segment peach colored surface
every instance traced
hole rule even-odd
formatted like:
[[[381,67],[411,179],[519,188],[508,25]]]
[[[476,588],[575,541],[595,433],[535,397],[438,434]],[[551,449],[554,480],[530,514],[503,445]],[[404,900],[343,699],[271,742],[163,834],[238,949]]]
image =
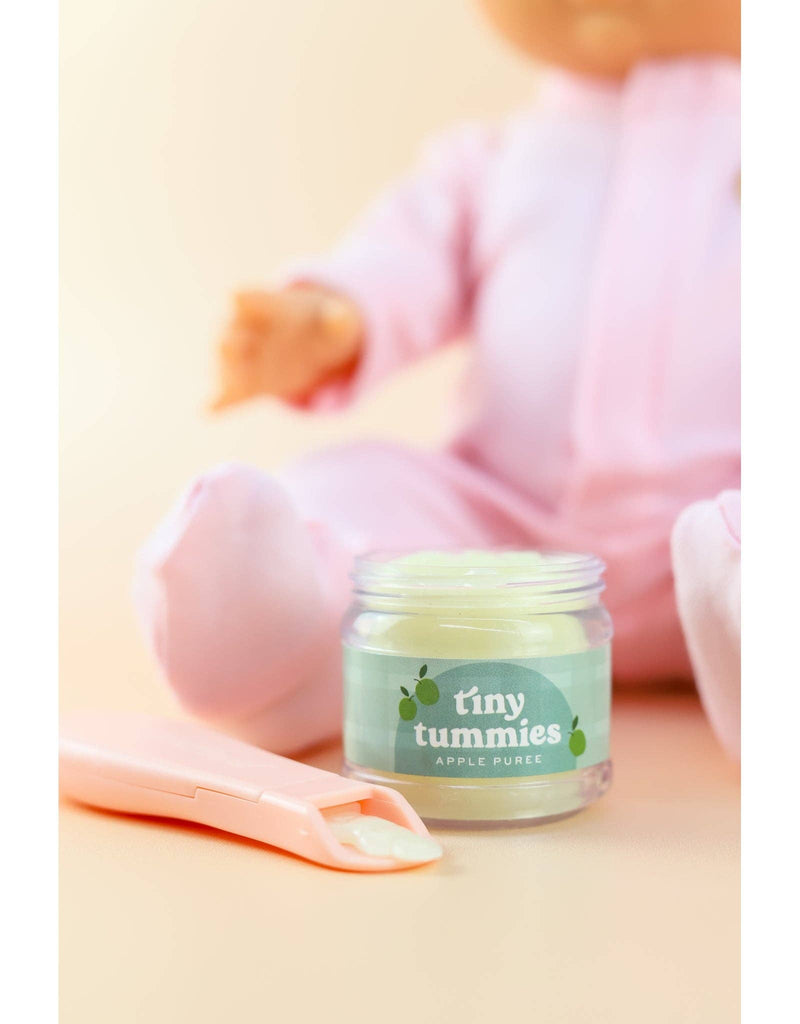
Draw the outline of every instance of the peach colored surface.
[[[254,2],[64,0],[62,7],[62,627],[62,707],[97,706],[176,714],[142,646],[130,608],[130,565],[137,546],[190,475],[223,459],[236,458],[268,469],[326,442],[375,435],[433,446],[448,430],[450,409],[438,397],[452,385],[465,356],[458,348],[405,376],[341,418],[306,419],[265,401],[213,421],[201,413],[210,389],[210,339],[221,321],[227,292],[238,283],[260,283],[281,260],[329,244],[377,186],[409,165],[423,138],[460,118],[491,116],[527,99],[535,84],[530,69],[505,52],[463,0]],[[653,697],[645,703],[617,704],[613,741],[618,780],[608,798],[583,816],[539,830],[442,836],[448,853],[442,866],[396,877],[346,877],[196,828],[121,818],[64,806],[62,833],[62,1024],[166,1024],[306,1020],[338,1003],[333,1020],[481,1020],[525,1016],[552,1024],[734,1021],[738,986],[738,792],[735,774],[722,758],[694,701]],[[335,769],[338,751],[328,749],[313,761]],[[408,418],[408,407],[427,409],[425,417]]]
[[[738,1019],[738,788],[734,770],[724,761],[694,700],[676,697],[617,703],[612,740],[617,776],[608,797],[580,816],[540,828],[478,833],[435,830],[446,851],[441,864],[395,875],[344,875],[198,827],[127,818],[65,805],[62,829],[62,1024],[102,1021],[159,1024],[310,1020],[406,1022],[536,1019],[551,1024],[715,1024]],[[311,759],[320,766],[336,768],[340,751],[330,748]]]

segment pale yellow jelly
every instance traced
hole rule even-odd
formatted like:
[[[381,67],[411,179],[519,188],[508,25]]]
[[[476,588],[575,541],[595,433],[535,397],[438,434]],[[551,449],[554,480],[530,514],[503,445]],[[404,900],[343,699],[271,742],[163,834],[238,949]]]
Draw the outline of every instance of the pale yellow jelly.
[[[424,818],[437,821],[493,823],[531,821],[572,813],[603,794],[609,783],[608,730],[610,620],[599,599],[603,566],[598,559],[581,554],[478,550],[372,554],[357,560],[354,572],[355,600],[343,626],[345,677],[345,768],[353,777],[397,787]],[[471,684],[485,665],[492,671],[488,708],[500,707],[504,690],[525,697],[524,712],[516,719],[500,715],[485,717],[485,705],[473,703]],[[449,749],[432,750],[441,740]]]
[[[366,855],[383,858],[390,858],[407,863],[423,863],[441,858],[443,849],[431,837],[419,835],[400,825],[385,819],[351,810],[335,808],[323,814],[336,839],[344,844],[353,846]]]

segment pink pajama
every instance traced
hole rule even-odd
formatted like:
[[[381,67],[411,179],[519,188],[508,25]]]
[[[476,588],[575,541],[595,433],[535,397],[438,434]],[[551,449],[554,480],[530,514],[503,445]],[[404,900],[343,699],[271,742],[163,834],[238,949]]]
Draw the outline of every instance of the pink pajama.
[[[670,542],[672,527],[686,507],[739,487],[739,147],[738,66],[723,60],[686,60],[643,65],[617,86],[553,74],[534,109],[496,128],[466,127],[432,146],[419,168],[384,195],[334,253],[291,269],[292,279],[318,281],[353,297],[367,324],[366,352],[352,382],[314,395],[311,409],[335,409],[399,367],[460,335],[471,338],[473,358],[461,429],[445,453],[423,453],[386,445],[356,445],[325,452],[287,470],[279,483],[243,468],[222,467],[162,527],[143,553],[138,576],[139,607],[166,674],[186,704],[203,714],[226,718],[274,749],[291,749],[338,732],[339,685],[334,626],[347,600],[347,564],[353,552],[376,547],[509,544],[591,551],[607,562],[607,602],[615,622],[615,677],[624,683],[688,678],[692,670],[676,605]],[[691,598],[681,608],[696,670],[703,667],[703,614]],[[703,543],[692,556],[681,539],[675,561],[682,580],[705,576]],[[732,703],[729,681],[710,685],[726,696],[706,698],[709,708]],[[732,728],[729,712],[716,710],[711,718],[723,732]],[[303,593],[314,615],[299,625]]]

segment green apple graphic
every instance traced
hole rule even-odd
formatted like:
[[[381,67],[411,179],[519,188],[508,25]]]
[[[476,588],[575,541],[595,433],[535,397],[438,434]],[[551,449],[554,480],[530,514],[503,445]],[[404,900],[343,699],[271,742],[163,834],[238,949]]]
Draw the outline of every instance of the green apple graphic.
[[[585,734],[582,730],[577,728],[579,718],[576,714],[572,722],[572,730],[569,734],[569,749],[574,756],[578,757],[584,753],[586,748],[586,739]]]
[[[415,693],[420,702],[425,705],[433,705],[437,703],[440,695],[438,687],[433,679],[427,677],[427,665],[423,665],[420,670],[419,678],[416,682]]]
[[[404,721],[410,721],[415,718],[417,709],[416,705],[410,696],[408,691],[405,687],[401,687],[401,692],[406,695],[401,700],[398,707],[400,716]]]
[[[416,717],[417,707],[415,703],[415,697],[422,705],[431,706],[438,702],[440,695],[439,688],[432,678],[427,677],[427,664],[423,664],[419,672],[419,677],[415,679],[415,690],[413,696],[406,687],[400,687],[403,698],[399,703],[398,709],[401,718],[405,721],[411,721]]]

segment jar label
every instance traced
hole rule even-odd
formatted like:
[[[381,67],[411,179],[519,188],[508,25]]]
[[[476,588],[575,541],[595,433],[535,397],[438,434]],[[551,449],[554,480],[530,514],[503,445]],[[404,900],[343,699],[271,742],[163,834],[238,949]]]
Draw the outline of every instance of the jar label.
[[[368,652],[344,646],[345,709],[344,724],[345,758],[352,764],[399,774],[456,778],[494,778],[545,775],[589,767],[609,757],[610,683],[610,656],[608,646],[578,653],[543,658],[466,661],[412,658]]]

